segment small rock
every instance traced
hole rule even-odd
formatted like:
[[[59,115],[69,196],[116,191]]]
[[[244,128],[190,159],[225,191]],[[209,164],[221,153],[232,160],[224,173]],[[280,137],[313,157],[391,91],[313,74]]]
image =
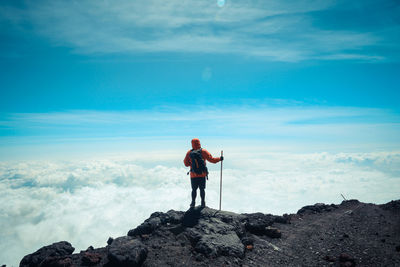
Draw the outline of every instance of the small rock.
[[[346,253],[342,253],[339,257],[339,260],[342,261],[349,261],[354,259],[350,256],[350,255]]]
[[[111,245],[114,240],[112,237],[109,237],[107,241],[107,244],[110,245]]]
[[[242,244],[246,246],[249,245],[253,245],[254,243],[254,239],[250,237],[243,237],[241,240],[241,242],[244,243]]]
[[[324,258],[324,260],[325,260],[329,262],[335,262],[336,260],[336,258],[332,256],[328,255],[327,254]]]
[[[95,265],[99,263],[100,262],[102,258],[100,254],[98,253],[93,253],[85,252],[82,258],[82,265],[89,266]]]
[[[275,221],[276,220],[275,216],[268,214],[256,213],[252,213],[254,214],[246,214],[247,217],[247,221],[245,225],[246,230],[256,235],[265,235],[265,229],[267,226],[271,226]]]
[[[399,252],[400,252],[400,245],[396,246],[396,251]]]
[[[379,240],[383,243],[385,243],[387,241],[384,239]]]
[[[347,262],[342,262],[340,263],[340,267],[351,267],[355,266],[355,264],[349,261],[345,261]]]
[[[279,229],[268,226],[268,227],[265,228],[265,235],[269,236],[267,237],[276,238],[280,238],[282,234],[281,233]]]
[[[94,247],[93,246],[89,246],[86,250],[86,251],[90,251],[94,250]]]
[[[339,256],[340,264],[341,266],[350,267],[355,266],[355,259],[348,254],[347,253],[343,253]]]
[[[195,256],[195,260],[199,262],[204,260],[204,256],[202,254],[198,254]]]
[[[246,249],[250,251],[253,250],[254,246],[252,245],[246,245]]]
[[[275,216],[275,218],[274,222],[279,223],[286,224],[290,224],[290,215],[289,215],[285,213],[286,214],[284,214],[281,216]]]
[[[349,238],[349,235],[345,233],[343,235],[344,238]]]

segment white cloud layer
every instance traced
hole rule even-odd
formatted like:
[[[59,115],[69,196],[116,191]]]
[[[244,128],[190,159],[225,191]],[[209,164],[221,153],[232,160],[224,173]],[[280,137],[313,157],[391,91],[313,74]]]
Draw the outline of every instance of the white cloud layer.
[[[77,250],[86,249],[89,245],[104,246],[108,237],[124,235],[130,229],[135,227],[155,211],[166,211],[170,209],[186,210],[190,201],[190,184],[182,161],[185,151],[174,151],[166,154],[151,153],[126,156],[80,160],[48,160],[0,162],[0,188],[2,193],[0,199],[0,258],[9,266],[17,266],[22,256],[50,243],[62,240],[69,240]],[[340,194],[366,202],[382,203],[399,198],[398,189],[400,185],[400,152],[348,153],[293,153],[258,151],[236,151],[228,149],[225,153],[226,159],[224,166],[223,209],[238,212],[261,212],[278,214],[295,212],[302,206],[319,202],[338,203],[342,200]],[[215,165],[210,164],[209,168],[211,172],[206,191],[207,205],[218,209],[219,197],[219,164]],[[211,147],[206,147],[214,154],[219,154]]]

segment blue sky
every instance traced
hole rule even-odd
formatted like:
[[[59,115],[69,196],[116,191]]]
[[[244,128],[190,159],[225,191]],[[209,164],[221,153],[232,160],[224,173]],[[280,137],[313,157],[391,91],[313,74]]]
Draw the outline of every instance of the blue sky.
[[[120,236],[143,221],[154,211],[185,210],[189,204],[190,186],[182,161],[193,137],[199,137],[203,145],[215,156],[224,150],[224,187],[223,208],[235,212],[287,213],[316,202],[341,203],[340,194],[366,202],[383,203],[398,198],[400,183],[400,46],[400,2],[384,0],[319,0],[167,1],[163,0],[65,1],[38,0],[34,1],[1,0],[0,5],[0,191],[0,257],[8,266],[16,265],[23,256],[53,242],[69,239],[78,251],[91,245],[103,247],[109,236]],[[207,186],[207,204],[213,208],[219,204],[219,165],[210,165],[210,179]]]
[[[240,104],[247,99],[281,99],[319,105],[337,106],[380,107],[398,110],[399,98],[399,5],[397,1],[289,1],[226,1],[221,8],[213,1],[122,1],[97,3],[90,1],[75,2],[63,1],[2,1],[0,8],[1,20],[0,36],[1,40],[1,112],[44,112],[74,110],[127,110],[146,109],[162,105],[200,104],[205,105]]]
[[[188,112],[210,110],[227,117],[235,116],[235,110],[242,110],[249,116],[240,120],[249,120],[272,108],[282,111],[271,114],[277,118],[297,109],[314,110],[327,115],[295,119],[297,125],[337,123],[354,124],[367,123],[378,124],[392,135],[398,130],[399,110],[399,9],[398,1],[267,1],[121,1],[114,2],[68,1],[3,1],[0,5],[1,70],[0,87],[0,111],[2,144],[7,146],[12,138],[14,143],[25,144],[42,136],[42,143],[55,138],[84,138],[89,136],[109,138],[163,136],[188,138],[192,136],[230,138],[239,136],[235,131],[217,131],[213,135],[204,120],[196,127],[196,121],[176,120],[173,128],[164,127],[168,115],[172,117]],[[150,122],[111,127],[106,121],[103,126],[94,114],[118,120],[130,112],[148,117],[161,112],[164,123]],[[84,126],[78,122],[69,122],[67,131],[62,118],[76,114],[93,119]],[[243,133],[239,137],[254,140],[271,138],[262,134],[250,135]],[[31,122],[35,118],[48,114],[54,121]],[[249,132],[254,132],[258,125],[247,125]],[[345,137],[335,136],[331,141],[341,142]],[[226,129],[235,128],[235,124],[229,121]],[[225,122],[216,117],[221,128]],[[291,141],[296,142],[298,135],[293,135]],[[337,110],[339,114],[331,114],[330,109]],[[275,135],[287,135],[281,131]]]

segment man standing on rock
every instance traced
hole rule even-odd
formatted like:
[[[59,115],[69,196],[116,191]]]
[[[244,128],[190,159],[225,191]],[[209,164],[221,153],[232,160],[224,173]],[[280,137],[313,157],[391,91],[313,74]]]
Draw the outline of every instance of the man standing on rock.
[[[192,209],[195,205],[195,201],[197,193],[197,188],[200,188],[201,203],[201,207],[205,207],[205,198],[206,176],[208,180],[208,171],[206,165],[206,160],[214,164],[219,162],[223,160],[223,156],[217,158],[213,158],[211,154],[205,149],[201,148],[200,140],[196,138],[191,141],[192,145],[192,149],[187,152],[184,161],[184,165],[187,167],[191,166],[190,171],[192,194],[191,192],[192,200],[190,206]]]

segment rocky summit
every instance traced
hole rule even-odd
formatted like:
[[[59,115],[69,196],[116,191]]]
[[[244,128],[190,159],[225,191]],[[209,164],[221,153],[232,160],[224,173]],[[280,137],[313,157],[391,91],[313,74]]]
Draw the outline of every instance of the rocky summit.
[[[107,246],[100,248],[89,247],[87,250],[74,253],[74,249],[70,243],[63,241],[41,248],[35,252],[24,257],[20,263],[20,267],[49,266],[199,266],[400,266],[400,200],[381,205],[362,203],[356,200],[349,200],[337,205],[317,204],[301,208],[296,214],[278,216],[260,213],[240,214],[208,208],[196,207],[185,212],[181,211],[156,212],[135,229],[129,230],[126,236],[107,239]]]

